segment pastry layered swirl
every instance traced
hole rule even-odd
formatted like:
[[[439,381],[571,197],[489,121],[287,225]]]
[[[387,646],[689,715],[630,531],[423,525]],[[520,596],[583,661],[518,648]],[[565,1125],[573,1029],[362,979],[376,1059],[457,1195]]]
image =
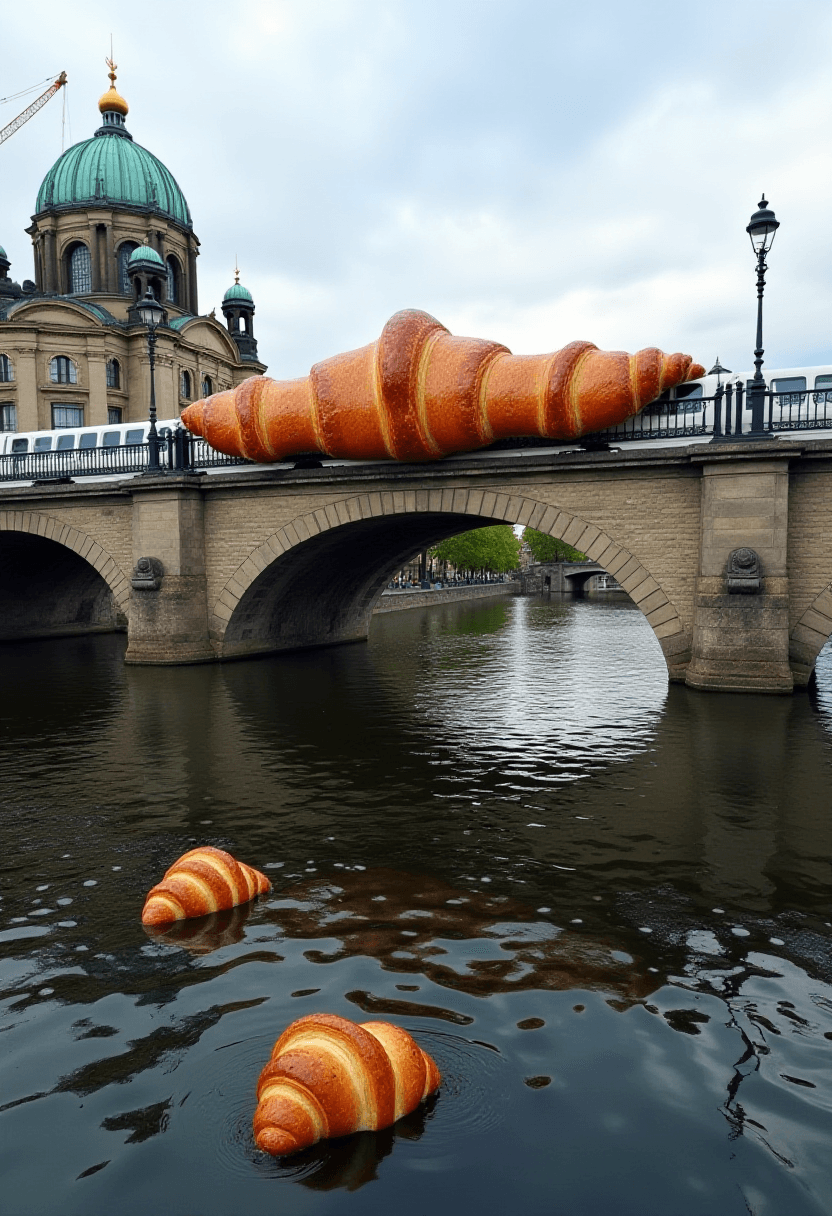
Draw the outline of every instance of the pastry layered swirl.
[[[408,1032],[387,1022],[368,1022],[360,1025],[335,1015],[315,1014],[294,1021],[276,1042],[270,1061],[261,1072],[257,1092],[258,1103],[253,1122],[257,1147],[275,1156],[289,1155],[324,1139],[366,1130],[381,1130],[415,1109],[422,1100],[437,1089],[442,1079],[432,1058],[420,1049]]]
[[[142,923],[146,925],[158,925],[225,910],[247,902],[271,889],[271,883],[263,873],[237,860],[228,852],[209,846],[191,850],[180,857],[166,872],[161,882],[152,888],[147,896],[142,914]]]
[[[454,336],[434,317],[412,309],[394,314],[375,343],[315,364],[308,377],[283,382],[256,375],[229,390],[190,404],[181,415],[184,425],[219,451],[259,462],[274,462],[305,453],[320,453],[339,458],[429,461],[452,453],[482,448],[501,438],[532,437],[568,440],[619,424],[659,397],[663,391],[704,375],[704,368],[682,353],[667,355],[652,347],[633,354],[602,351],[587,341],[573,342],[551,355],[517,356],[496,342]]]

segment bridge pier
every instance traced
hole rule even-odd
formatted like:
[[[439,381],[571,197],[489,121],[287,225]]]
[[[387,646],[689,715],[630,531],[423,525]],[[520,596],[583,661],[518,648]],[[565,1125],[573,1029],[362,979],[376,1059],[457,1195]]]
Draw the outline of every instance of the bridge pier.
[[[185,664],[213,661],[217,655],[209,642],[203,501],[199,478],[192,476],[137,477],[130,484],[132,503],[133,574],[128,619],[128,646],[124,661],[129,664],[158,665]]]
[[[694,598],[692,657],[684,681],[692,688],[718,691],[792,693],[794,684],[789,658],[788,501],[789,497],[789,456],[783,445],[772,442],[765,445],[721,445],[693,458],[702,465],[700,563]],[[727,571],[731,553],[743,548],[751,550],[759,557],[760,571],[759,589],[729,587]]]

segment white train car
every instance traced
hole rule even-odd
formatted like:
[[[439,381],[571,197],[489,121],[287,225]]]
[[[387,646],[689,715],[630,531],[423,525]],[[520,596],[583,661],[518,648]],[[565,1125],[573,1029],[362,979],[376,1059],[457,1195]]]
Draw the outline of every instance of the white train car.
[[[7,455],[23,456],[32,453],[56,451],[83,451],[89,449],[123,447],[147,442],[149,421],[138,423],[111,424],[94,427],[71,427],[46,431],[26,432],[0,432],[0,456]],[[157,430],[161,432],[168,427],[172,431],[178,424],[178,419],[157,422]]]

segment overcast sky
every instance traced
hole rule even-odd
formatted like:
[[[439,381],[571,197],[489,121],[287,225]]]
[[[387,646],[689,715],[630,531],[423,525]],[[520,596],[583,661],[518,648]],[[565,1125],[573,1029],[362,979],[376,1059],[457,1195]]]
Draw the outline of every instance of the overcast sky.
[[[37,7],[4,4],[2,96],[66,69],[72,143],[90,137],[98,124],[97,100],[108,84],[104,62],[112,31],[130,132],[170,168],[189,201],[200,247],[200,310],[218,309],[238,255],[242,280],[254,294],[260,354],[275,377],[305,374],[312,362],[376,338],[386,318],[403,307],[424,308],[455,332],[500,340],[517,352],[551,351],[578,337],[618,350],[657,345],[740,371],[752,366],[755,322],[755,266],[745,227],[764,189],[782,224],[771,254],[766,299],[766,366],[832,363],[832,253],[830,139],[832,128],[832,6],[828,0],[698,0],[697,4],[658,0],[245,0],[115,5],[82,0],[39,0]],[[63,109],[60,95],[0,148],[0,237],[18,281],[33,274],[27,227],[41,180],[61,151]],[[27,99],[0,106],[0,125],[11,120]]]

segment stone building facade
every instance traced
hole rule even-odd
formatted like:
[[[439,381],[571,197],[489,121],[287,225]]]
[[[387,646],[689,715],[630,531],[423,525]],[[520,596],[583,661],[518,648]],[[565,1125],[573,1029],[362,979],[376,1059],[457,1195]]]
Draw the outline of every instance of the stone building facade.
[[[254,301],[239,280],[228,289],[221,306],[226,320],[199,314],[197,280],[198,243],[187,202],[173,175],[157,158],[134,141],[124,124],[129,106],[115,89],[115,71],[110,72],[111,86],[98,102],[103,121],[93,137],[69,148],[50,169],[40,187],[29,233],[33,243],[34,279],[18,284],[10,276],[11,263],[0,245],[0,429],[23,432],[69,426],[84,427],[144,420],[149,410],[149,367],[146,332],[134,307],[148,287],[165,307],[164,323],[157,329],[155,386],[160,420],[176,418],[185,404],[264,372],[253,331]]]

